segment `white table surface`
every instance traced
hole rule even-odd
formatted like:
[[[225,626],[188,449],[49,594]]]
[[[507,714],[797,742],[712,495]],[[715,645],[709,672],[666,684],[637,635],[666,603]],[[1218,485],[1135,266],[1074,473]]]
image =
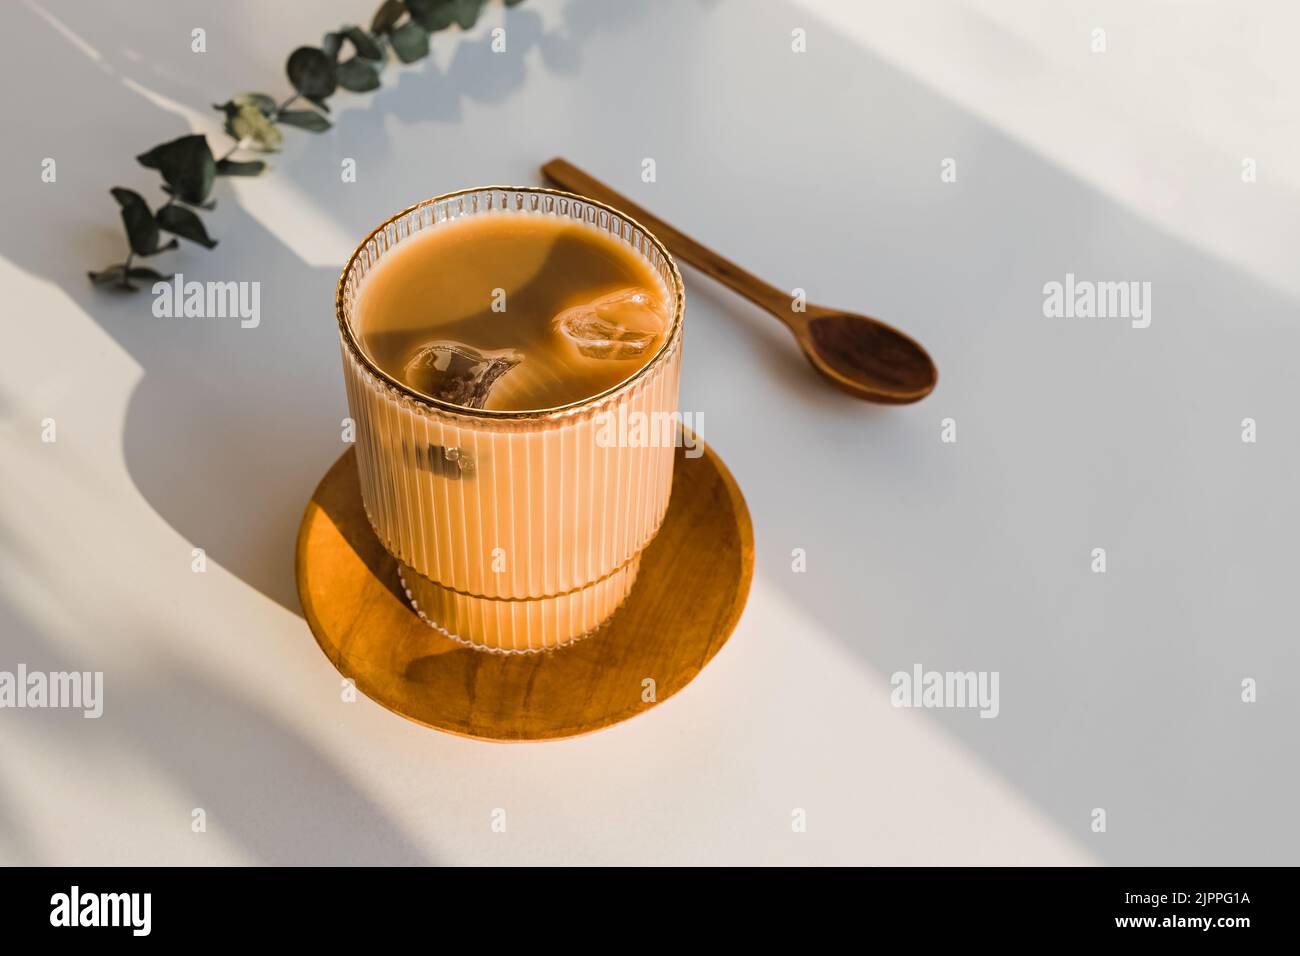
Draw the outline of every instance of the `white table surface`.
[[[1300,197],[1296,4],[951,0],[901,3],[539,0],[488,12],[471,35],[439,34],[427,64],[388,70],[382,92],[337,95],[334,131],[319,137],[292,130],[266,177],[218,183],[213,253],[189,246],[154,263],[192,278],[262,282],[262,325],[152,317],[151,298],[92,291],[83,273],[119,259],[123,244],[110,185],[160,195],[133,155],[186,131],[219,132],[212,104],[247,88],[284,95],[286,54],[340,23],[366,21],[375,3],[29,2],[0,4],[5,99],[0,270],[8,316],[0,364],[0,669],[103,670],[105,714],[0,709],[0,861],[11,863],[1296,863],[1298,854],[1296,582]],[[538,164],[560,153],[781,286],[888,319],[925,342],[942,370],[937,392],[911,408],[872,408],[822,386],[777,323],[690,270],[682,402],[737,477],[752,511],[758,554],[750,603],[730,642],[690,688],[648,715],[581,740],[497,746],[426,731],[365,700],[342,702],[339,677],[309,636],[293,588],[293,535],[309,492],[338,453],[345,407],[330,301],[341,262],[374,223],[417,199],[473,184],[538,182]],[[1042,286],[1067,274],[1153,283],[1153,324],[1042,317]],[[1000,715],[891,707],[889,674],[914,666],[1000,672]],[[490,52],[488,30],[506,24],[507,53]],[[1107,574],[1089,571],[1093,547],[1107,548]],[[1089,52],[1093,28],[1107,29],[1107,53]],[[192,28],[207,30],[207,53],[190,52]],[[943,158],[957,159],[958,182],[940,182]],[[1257,419],[1258,442],[1241,442],[1242,418]],[[57,182],[40,181],[42,158],[57,159]],[[958,442],[940,442],[942,419],[956,419]],[[792,29],[807,30],[807,53],[790,51]],[[357,183],[339,181],[345,157],[356,159]],[[206,574],[191,573],[194,547],[210,557]],[[656,160],[657,182],[640,182],[643,158]],[[1244,678],[1257,680],[1258,702],[1241,702]],[[192,809],[206,810],[207,833],[191,832]],[[1258,182],[1240,180],[1245,157],[1257,160]],[[1107,832],[1092,832],[1093,808],[1107,810]],[[791,571],[794,548],[807,551],[807,573]],[[56,419],[57,442],[41,442],[44,418]]]

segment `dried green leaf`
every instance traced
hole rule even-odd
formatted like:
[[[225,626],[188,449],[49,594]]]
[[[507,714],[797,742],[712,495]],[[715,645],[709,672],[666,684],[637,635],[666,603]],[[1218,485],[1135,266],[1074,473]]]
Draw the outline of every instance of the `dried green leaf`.
[[[269,95],[261,93],[249,92],[251,93],[242,93],[233,98],[230,102],[237,106],[248,104],[256,107],[267,116],[273,116],[276,111],[276,100]],[[219,108],[226,108],[227,105]]]
[[[243,143],[251,143],[258,149],[269,152],[277,151],[283,145],[283,136],[273,120],[256,105],[249,103],[245,103],[227,111],[226,131],[233,137]]]
[[[371,23],[371,32],[377,34],[385,34],[391,32],[407,9],[401,0],[385,0],[376,12]]]
[[[110,192],[121,207],[121,216],[132,252],[138,255],[151,255],[158,249],[159,230],[147,203],[137,192],[120,187],[114,187]]]
[[[156,217],[158,226],[178,236],[200,244],[210,249],[217,245],[217,241],[210,238],[200,218],[191,210],[171,204],[159,210]]]
[[[138,161],[147,168],[157,169],[177,197],[191,204],[198,205],[205,201],[210,192],[215,174],[215,162],[205,137],[200,134],[192,134],[160,145],[137,157]]]
[[[257,176],[266,169],[266,163],[260,160],[246,161],[238,161],[227,159],[222,159],[217,162],[216,175],[235,176]]]
[[[486,0],[452,0],[454,19],[463,30],[469,30],[475,25]]]
[[[405,0],[406,6],[413,19],[428,32],[437,32],[450,26],[454,21],[455,17],[454,0]]]
[[[124,284],[126,274],[124,264],[116,264],[106,267],[99,272],[92,271],[87,273],[91,282],[96,285],[102,285],[110,283]]]
[[[322,99],[332,95],[336,88],[333,60],[322,50],[317,48],[304,46],[295,50],[288,59],[286,68],[290,82],[298,93],[309,98]]]
[[[348,26],[342,29],[342,34],[350,41],[358,56],[373,61],[384,61],[384,52],[382,47],[371,34],[357,26]]]
[[[331,126],[330,122],[324,117],[312,110],[303,110],[299,111],[285,111],[278,115],[281,123],[314,132],[322,132],[328,130]]]
[[[321,47],[322,51],[329,57],[331,61],[337,62],[338,54],[341,49],[344,37],[342,33],[336,32],[329,32],[324,35]]]
[[[381,85],[378,73],[373,63],[361,57],[354,57],[346,61],[338,64],[336,69],[337,84],[352,92],[366,92],[376,89]]]
[[[415,62],[427,56],[429,52],[429,34],[420,24],[414,21],[409,21],[393,32],[390,38],[393,48],[401,62],[406,63]]]

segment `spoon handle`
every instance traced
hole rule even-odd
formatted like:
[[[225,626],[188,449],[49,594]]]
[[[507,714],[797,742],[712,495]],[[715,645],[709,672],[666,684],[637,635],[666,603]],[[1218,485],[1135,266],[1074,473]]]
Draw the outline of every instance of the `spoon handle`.
[[[562,158],[555,158],[542,166],[542,172],[551,182],[564,189],[616,207],[635,219],[664,243],[673,254],[768,311],[788,325],[796,319],[791,307],[791,297],[679,231],[664,221]]]

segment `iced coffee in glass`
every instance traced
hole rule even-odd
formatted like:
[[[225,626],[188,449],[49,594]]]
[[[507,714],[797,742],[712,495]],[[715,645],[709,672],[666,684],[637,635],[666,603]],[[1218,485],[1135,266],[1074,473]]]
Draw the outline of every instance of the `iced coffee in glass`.
[[[337,307],[347,394],[356,432],[363,504],[377,536],[398,561],[401,581],[415,613],[443,635],[481,649],[521,653],[555,648],[592,634],[616,611],[635,583],[640,554],[658,530],[670,496],[675,440],[659,427],[677,412],[683,305],[681,275],[656,238],[617,210],[580,197],[540,188],[484,188],[455,193],[421,203],[383,223],[354,253],[340,277]]]

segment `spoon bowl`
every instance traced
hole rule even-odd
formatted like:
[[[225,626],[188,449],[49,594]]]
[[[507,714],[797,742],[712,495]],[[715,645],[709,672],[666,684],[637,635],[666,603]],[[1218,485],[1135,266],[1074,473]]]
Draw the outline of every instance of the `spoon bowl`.
[[[796,337],[809,362],[824,376],[843,390],[869,401],[886,404],[906,404],[920,400],[932,391],[937,381],[937,369],[927,352],[911,338],[889,326],[863,315],[818,308],[814,312],[810,309],[804,331],[795,330]]]

